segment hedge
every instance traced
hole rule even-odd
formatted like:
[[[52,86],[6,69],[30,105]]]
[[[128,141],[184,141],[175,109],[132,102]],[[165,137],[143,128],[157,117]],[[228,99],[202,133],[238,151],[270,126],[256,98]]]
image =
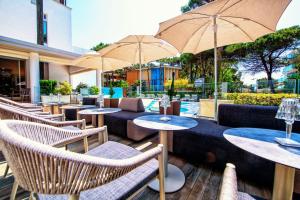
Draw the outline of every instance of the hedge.
[[[243,104],[256,105],[275,106],[279,105],[281,102],[282,98],[296,98],[297,96],[297,94],[282,94],[284,93],[276,94],[272,94],[252,93],[226,93],[225,96],[225,98],[229,100],[233,100],[235,104]]]

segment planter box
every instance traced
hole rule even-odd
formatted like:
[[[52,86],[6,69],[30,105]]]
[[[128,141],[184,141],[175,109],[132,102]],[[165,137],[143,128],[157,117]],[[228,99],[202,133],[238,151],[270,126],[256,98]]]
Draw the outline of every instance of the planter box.
[[[174,99],[171,103],[171,106],[167,108],[167,115],[175,115],[179,116],[180,115],[181,101],[175,100]],[[162,107],[160,107],[160,103],[159,101],[159,106],[160,114],[164,114],[164,108]]]
[[[214,99],[200,99],[199,104],[199,116],[207,117],[210,118],[214,118],[214,107],[215,109],[214,103]],[[218,100],[218,107],[221,104],[232,104],[235,102],[232,100]]]
[[[52,99],[51,97],[46,95],[42,95],[41,98],[41,102],[43,103],[58,102],[58,97],[57,95],[53,95]],[[60,99],[62,103],[66,103],[70,104],[71,99],[70,95],[62,95]]]
[[[119,99],[117,98],[104,98],[104,107],[107,108],[118,108],[119,103]]]

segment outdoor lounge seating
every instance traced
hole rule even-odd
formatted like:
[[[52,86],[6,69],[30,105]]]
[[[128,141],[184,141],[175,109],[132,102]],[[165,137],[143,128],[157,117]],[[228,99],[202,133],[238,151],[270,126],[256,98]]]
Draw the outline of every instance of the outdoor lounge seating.
[[[237,174],[240,176],[250,180],[269,185],[273,183],[274,167],[274,163],[271,162],[246,152],[229,143],[223,136],[223,132],[227,129],[235,127],[243,127],[264,128],[281,130],[285,130],[285,124],[283,120],[274,119],[278,108],[275,106],[234,105],[228,104],[221,104],[219,107],[219,111],[218,122],[212,120],[200,119],[195,119],[198,121],[198,125],[194,128],[182,131],[174,131],[173,138],[173,151],[174,153],[194,162],[208,162],[219,168],[224,168],[227,162],[231,162],[237,166]],[[300,133],[300,123],[295,121],[293,128],[293,132]],[[252,176],[255,170],[256,175]]]
[[[19,121],[7,120],[0,122],[0,138],[4,155],[10,166],[17,182],[21,187],[38,195],[40,199],[68,199],[88,199],[123,199],[128,198],[150,181],[155,178],[159,167],[160,191],[160,199],[165,199],[164,188],[164,166],[162,160],[163,145],[160,145],[144,153],[142,153],[130,147],[114,142],[107,141],[107,132],[105,127],[100,128],[83,132],[79,131],[68,131],[46,125]],[[94,134],[98,134],[102,144],[94,149],[89,151],[84,155],[59,149],[51,146],[63,146],[80,140]],[[159,160],[159,165],[155,159],[157,156]]]
[[[122,109],[122,111],[114,113],[106,114],[104,116],[104,123],[108,128],[108,132],[114,134],[131,139],[135,141],[139,141],[143,139],[148,136],[155,134],[158,131],[151,130],[136,126],[133,122],[134,119],[141,116],[146,115],[152,115],[155,113],[146,112],[142,101],[140,98],[123,98],[120,103],[118,108]]]

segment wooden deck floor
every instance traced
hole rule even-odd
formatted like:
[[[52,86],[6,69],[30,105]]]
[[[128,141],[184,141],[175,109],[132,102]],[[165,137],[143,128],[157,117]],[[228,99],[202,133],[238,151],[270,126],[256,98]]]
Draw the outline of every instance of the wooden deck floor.
[[[212,169],[204,165],[200,165],[188,163],[184,159],[177,157],[173,155],[169,155],[169,162],[177,166],[182,169],[184,173],[186,178],[186,182],[183,188],[179,191],[171,194],[167,194],[167,199],[174,200],[217,200],[218,194],[220,190],[220,185],[222,178],[222,172],[217,170]],[[270,199],[271,194],[270,189],[258,187],[249,183],[239,180],[238,185],[239,191],[245,192],[266,199]],[[135,148],[140,148],[144,151],[156,145],[158,140],[157,137],[150,138],[144,141],[137,143],[132,142],[132,141],[111,135],[110,134],[109,140],[117,141]],[[0,178],[0,195],[0,200],[9,198],[10,193],[13,181],[13,176],[10,176],[4,179]],[[146,188],[137,195],[134,199],[137,200],[154,200],[159,198],[158,193],[148,188]],[[17,199],[27,199],[29,193],[19,188],[18,192]],[[4,171],[5,164],[0,164],[0,177],[1,177]]]

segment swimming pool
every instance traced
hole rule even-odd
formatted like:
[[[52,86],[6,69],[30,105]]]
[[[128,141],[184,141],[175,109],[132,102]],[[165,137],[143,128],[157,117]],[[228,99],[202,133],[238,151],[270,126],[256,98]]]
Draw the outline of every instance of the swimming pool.
[[[192,116],[198,112],[199,110],[199,103],[197,102],[188,102],[182,101],[181,104],[180,115],[185,116]],[[159,104],[158,100],[147,99],[143,99],[143,102],[145,107],[145,111],[148,112],[159,112]]]

